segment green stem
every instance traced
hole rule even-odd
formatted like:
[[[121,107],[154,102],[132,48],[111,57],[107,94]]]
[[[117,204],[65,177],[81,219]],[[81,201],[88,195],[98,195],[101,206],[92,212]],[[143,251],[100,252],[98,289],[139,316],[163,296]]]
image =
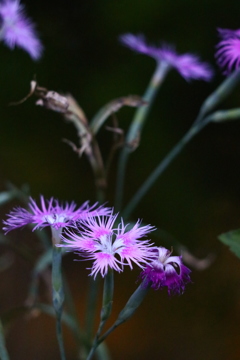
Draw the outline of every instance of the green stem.
[[[10,359],[6,348],[5,342],[4,331],[1,320],[0,321],[0,359],[3,360],[8,360]]]
[[[218,105],[229,96],[238,84],[240,81],[240,72],[239,68],[236,70],[224,80],[214,92],[209,95],[202,105],[200,109],[199,114],[195,121],[195,124],[199,122]]]
[[[140,107],[136,110],[135,115],[128,131],[126,138],[126,143],[120,154],[119,160],[117,177],[116,194],[116,198],[115,207],[118,212],[121,208],[122,204],[123,192],[125,176],[126,166],[130,152],[135,149],[139,141],[140,135],[148,114],[159,89],[169,70],[169,67],[166,63],[162,62],[158,63],[155,71],[143,96],[143,100],[147,102],[147,105]]]
[[[149,190],[154,183],[158,178],[165,170],[175,158],[183,149],[188,142],[203,128],[210,122],[208,116],[205,120],[191,127],[187,133],[183,137],[168,154],[160,163],[145,181],[139,189],[135,194],[126,207],[123,211],[122,216],[126,218],[130,216],[132,212],[140,201]]]
[[[57,314],[56,315],[56,330],[57,338],[59,346],[60,353],[61,359],[62,360],[66,360],[65,352],[64,347],[62,331],[62,313],[57,312],[59,313]]]
[[[90,341],[92,337],[94,322],[96,312],[98,295],[99,287],[100,276],[97,275],[97,276],[94,280],[91,276],[90,280],[88,296],[87,302],[86,317],[85,316],[86,322],[86,336],[90,343]],[[97,199],[98,203],[103,204],[105,200],[105,191],[97,188]]]
[[[103,301],[100,318],[100,323],[95,337],[93,343],[92,347],[86,360],[90,360],[94,354],[96,349],[99,345],[98,341],[103,328],[106,322],[110,316],[111,315],[113,299],[114,283],[113,269],[109,269],[104,279],[103,300]]]
[[[89,342],[92,337],[92,333],[93,329],[97,303],[97,297],[99,286],[99,282],[100,278],[98,275],[95,280],[91,277],[90,279],[90,283],[88,297],[87,301],[86,320],[86,335],[89,340]]]
[[[68,285],[66,277],[63,276],[64,286],[65,299],[68,310],[69,315],[72,320],[74,323],[74,336],[76,340],[76,342],[79,346],[82,342],[84,346],[86,349],[86,339],[83,343],[83,332],[82,327],[81,327],[79,322],[77,312],[74,303],[73,298]],[[84,336],[85,338],[87,337],[85,336]]]
[[[123,309],[120,313],[117,319],[113,325],[104,333],[102,337],[100,337],[98,341],[97,346],[103,342],[117,327],[131,318],[134,314],[145,298],[151,286],[151,282],[147,283],[143,282],[143,283],[139,285],[139,286],[131,296]]]
[[[60,351],[61,359],[62,360],[66,360],[66,358],[64,348],[62,332],[62,325],[61,321],[62,313],[64,298],[63,284],[62,280],[61,267],[62,257],[61,250],[62,249],[53,244],[53,249],[52,272],[52,277],[53,301],[53,305],[56,315],[56,332]]]

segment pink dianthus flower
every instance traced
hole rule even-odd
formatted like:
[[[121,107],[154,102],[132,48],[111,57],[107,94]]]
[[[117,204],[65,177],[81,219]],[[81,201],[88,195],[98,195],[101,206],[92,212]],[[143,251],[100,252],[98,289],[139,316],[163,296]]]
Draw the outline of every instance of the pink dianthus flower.
[[[150,264],[141,272],[140,277],[144,280],[143,284],[146,286],[150,285],[153,289],[157,290],[162,288],[167,287],[169,295],[174,294],[182,294],[185,289],[185,285],[191,281],[190,277],[189,275],[191,271],[183,264],[180,256],[172,256],[170,251],[163,247],[157,247],[157,258],[153,260],[151,264]]]
[[[41,203],[40,208],[35,201],[30,197],[29,205],[30,211],[27,210],[21,207],[17,207],[12,210],[8,215],[8,219],[3,221],[4,225],[3,229],[6,233],[12,230],[21,227],[31,223],[36,225],[33,229],[33,231],[36,229],[41,229],[45,227],[49,226],[57,230],[65,227],[73,225],[76,221],[85,219],[91,216],[91,217],[101,215],[108,215],[111,210],[103,206],[97,207],[97,203],[91,206],[90,207],[88,201],[84,203],[78,208],[76,210],[76,205],[73,201],[70,204],[66,202],[65,205],[59,203],[59,201],[53,198],[47,201],[46,201],[43,196],[40,197]]]
[[[108,217],[103,216],[91,217],[79,222],[76,227],[65,232],[63,237],[63,241],[59,246],[72,249],[81,255],[83,259],[89,260],[93,260],[90,275],[96,277],[99,272],[103,278],[110,268],[118,272],[122,272],[125,265],[128,265],[132,270],[132,262],[143,268],[143,264],[149,263],[155,256],[149,241],[141,239],[155,228],[149,225],[141,226],[139,221],[131,228],[127,230],[128,226],[122,220],[119,225],[115,227],[117,216],[112,214]]]

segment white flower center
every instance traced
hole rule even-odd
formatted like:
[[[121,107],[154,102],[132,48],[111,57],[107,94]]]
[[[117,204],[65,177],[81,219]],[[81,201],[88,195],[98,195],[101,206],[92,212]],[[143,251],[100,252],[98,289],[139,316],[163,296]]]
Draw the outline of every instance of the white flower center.
[[[66,222],[66,216],[63,214],[48,214],[50,215],[46,215],[45,217],[46,223],[47,221],[50,225],[56,223],[62,223]]]

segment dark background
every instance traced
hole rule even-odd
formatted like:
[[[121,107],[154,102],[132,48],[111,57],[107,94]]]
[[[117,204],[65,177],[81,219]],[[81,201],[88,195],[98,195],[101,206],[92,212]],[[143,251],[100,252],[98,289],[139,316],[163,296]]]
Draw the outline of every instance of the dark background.
[[[29,92],[29,84],[35,74],[40,85],[64,93],[69,92],[77,99],[90,119],[103,104],[117,97],[132,94],[142,95],[154,70],[154,60],[134,53],[118,44],[118,36],[124,32],[144,33],[152,44],[164,41],[175,44],[178,53],[191,52],[196,53],[215,67],[216,75],[212,83],[196,82],[188,83],[175,71],[171,72],[161,89],[144,130],[140,145],[129,161],[125,201],[130,198],[134,191],[187,130],[194,120],[203,101],[224,78],[215,64],[214,47],[218,41],[216,27],[235,29],[239,27],[239,2],[235,0],[224,1],[158,0],[99,0],[45,1],[25,1],[28,15],[36,22],[45,50],[42,59],[36,63],[32,62],[28,54],[18,49],[11,51],[1,43],[0,50],[1,65],[0,122],[0,177],[1,191],[5,190],[6,182],[10,181],[17,186],[28,184],[35,199],[44,194],[47,198],[53,196],[61,200],[74,200],[79,204],[88,199],[95,201],[95,193],[91,170],[84,156],[80,160],[61,139],[65,138],[76,141],[75,130],[57,114],[34,105],[34,97],[18,107],[8,107],[8,103],[22,98]],[[240,121],[226,123],[210,125],[190,143],[154,186],[134,212],[133,219],[139,218],[169,232],[199,258],[215,253],[216,258],[211,267],[201,272],[194,270],[192,274],[193,284],[188,286],[185,294],[180,297],[168,298],[166,291],[151,292],[134,318],[111,335],[107,341],[113,359],[208,360],[236,360],[240,358],[239,342],[240,286],[240,261],[216,239],[219,234],[240,227],[240,175],[239,168],[240,148],[239,141]],[[11,359],[53,360],[59,358],[54,321],[45,315],[32,318],[22,317],[8,330],[7,343]],[[26,298],[31,267],[16,256],[11,267],[0,273],[0,310],[2,314],[11,307],[21,305]],[[73,262],[74,256],[68,255],[63,262],[73,291],[79,317],[83,317],[88,277],[85,263]],[[138,269],[116,275],[116,292],[113,315],[114,319],[135,288]],[[36,240],[27,229],[11,233],[14,242],[25,241],[34,248]],[[134,109],[124,109],[117,115],[121,126],[126,129],[134,113]],[[67,355],[68,360],[77,358],[76,348],[70,333],[66,329]],[[225,109],[239,106],[240,92],[238,87],[232,96],[220,106]],[[108,195],[109,205],[113,204],[115,180],[115,166],[113,166],[109,181]],[[99,141],[105,154],[112,137],[103,129],[99,135]],[[2,209],[2,217],[13,206],[20,202],[14,201]],[[9,249],[2,247],[3,256],[9,255]]]

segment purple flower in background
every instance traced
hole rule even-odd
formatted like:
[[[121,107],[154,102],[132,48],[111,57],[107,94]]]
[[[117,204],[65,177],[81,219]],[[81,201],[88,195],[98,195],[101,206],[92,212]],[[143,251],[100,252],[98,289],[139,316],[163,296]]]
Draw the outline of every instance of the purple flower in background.
[[[219,37],[220,35],[221,41],[216,45],[217,51],[215,55],[217,62],[221,69],[223,69],[224,74],[228,74],[233,70],[239,68],[240,64],[240,29],[236,30],[223,29],[219,28],[218,31]]]
[[[8,47],[12,49],[16,46],[20,47],[29,53],[33,60],[38,60],[41,56],[43,49],[42,45],[35,30],[35,25],[25,16],[24,11],[24,6],[20,4],[19,0],[5,0],[0,3],[0,40],[3,40]]]
[[[230,37],[240,36],[240,29],[235,30],[219,28],[216,30],[218,31],[218,35],[223,39],[226,39]]]
[[[128,34],[124,34],[119,37],[121,43],[126,46],[130,48],[131,50],[147,55],[151,57],[156,58],[156,54],[155,53],[157,48],[146,43],[146,41],[145,36],[141,34],[137,35],[134,35],[130,33],[126,33]]]
[[[8,219],[5,221],[3,221],[4,225],[3,229],[6,233],[12,230],[26,225],[31,223],[36,224],[33,230],[37,229],[41,229],[47,226],[49,226],[57,230],[72,225],[75,221],[85,219],[90,216],[107,215],[110,213],[110,209],[102,206],[97,207],[97,203],[90,207],[86,201],[80,208],[76,209],[76,205],[73,201],[69,204],[67,203],[64,205],[60,204],[59,201],[53,198],[46,202],[43,196],[40,197],[41,203],[41,207],[38,207],[35,201],[30,197],[29,205],[30,211],[28,211],[22,207],[18,207],[12,210],[8,215]]]
[[[128,265],[132,270],[132,263],[136,263],[138,266],[143,267],[141,263],[145,264],[150,262],[156,255],[152,250],[149,240],[142,240],[142,237],[146,236],[148,232],[154,230],[154,227],[148,225],[140,227],[140,222],[138,221],[131,229],[127,231],[128,224],[124,226],[123,219],[117,227],[114,227],[117,216],[112,214],[108,217],[102,217],[88,218],[85,220],[79,222],[74,231],[70,230],[66,232],[63,238],[64,242],[59,246],[71,249],[78,252],[85,260],[93,260],[93,263],[90,275],[96,277],[99,272],[104,277],[107,273],[109,268],[113,269],[119,272],[123,272],[123,266]]]
[[[194,79],[199,80],[210,81],[213,75],[213,72],[209,64],[200,61],[196,55],[190,54],[186,54],[180,55],[176,52],[172,46],[168,45],[164,45],[161,47],[152,46],[147,44],[144,36],[142,35],[125,34],[120,37],[120,41],[125,45],[131,49],[135,51],[149,56],[155,59],[159,63],[166,67],[171,68],[175,68],[186,81]]]
[[[189,275],[191,271],[183,264],[180,256],[172,256],[170,251],[162,247],[158,247],[157,250],[158,251],[157,258],[149,265],[143,270],[140,276],[144,281],[145,286],[148,286],[150,282],[152,288],[156,290],[161,289],[167,286],[169,295],[174,294],[182,294],[185,289],[185,284],[192,282]]]

